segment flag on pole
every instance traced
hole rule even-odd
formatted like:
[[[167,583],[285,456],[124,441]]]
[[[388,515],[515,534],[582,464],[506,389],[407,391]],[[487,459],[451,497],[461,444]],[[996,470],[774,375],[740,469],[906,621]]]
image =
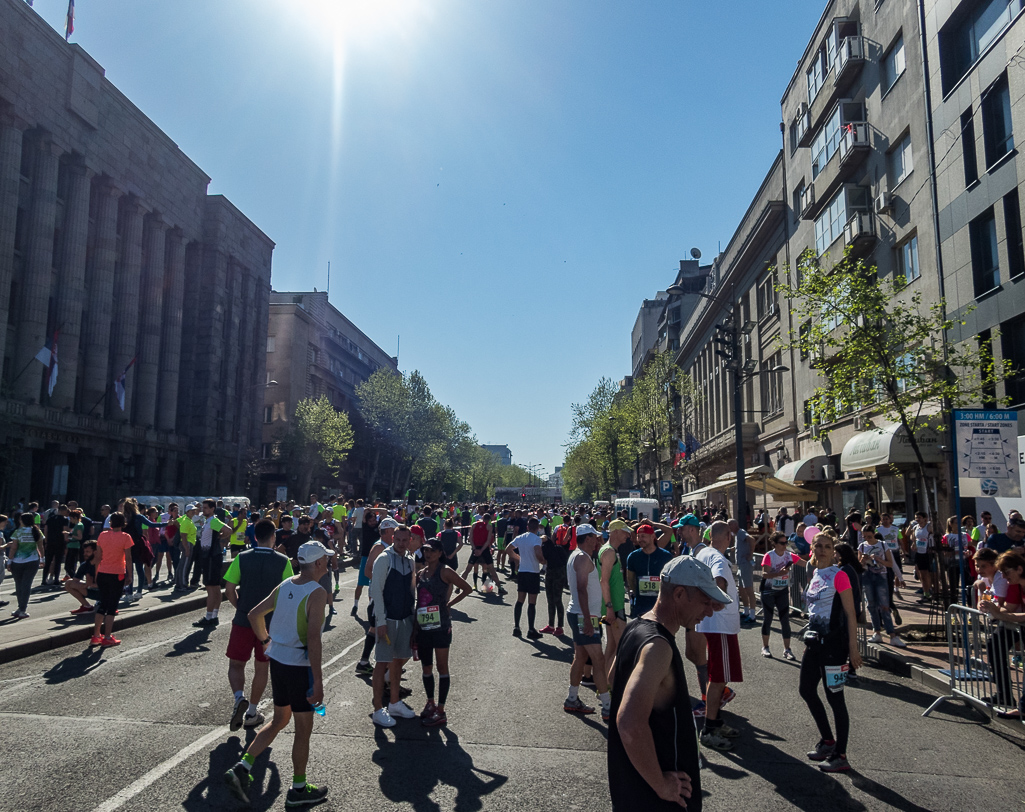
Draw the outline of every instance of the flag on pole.
[[[74,31],[75,3],[75,0],[69,0],[69,4],[66,19],[66,40],[67,42]]]
[[[55,331],[52,342],[48,367],[48,396],[52,396],[58,376],[58,341],[59,331]]]
[[[119,406],[123,412],[125,409],[125,383],[127,374],[130,369],[136,362],[136,358],[133,357],[119,377],[114,381],[114,387]]]

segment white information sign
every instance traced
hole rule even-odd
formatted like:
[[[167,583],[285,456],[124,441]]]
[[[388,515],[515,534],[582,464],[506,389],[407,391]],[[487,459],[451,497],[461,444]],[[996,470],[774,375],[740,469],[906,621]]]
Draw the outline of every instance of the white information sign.
[[[956,466],[960,495],[964,497],[992,497],[1013,498],[1021,496],[1018,455],[1018,412],[1002,410],[976,411],[954,410]]]

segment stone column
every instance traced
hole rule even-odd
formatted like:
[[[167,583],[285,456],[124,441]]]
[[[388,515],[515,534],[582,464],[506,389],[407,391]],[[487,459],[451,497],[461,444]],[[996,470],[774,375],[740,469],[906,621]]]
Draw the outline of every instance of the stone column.
[[[9,112],[0,111],[0,364],[5,354],[9,314],[10,294],[14,268],[14,250],[19,192],[23,134],[21,126]]]
[[[160,430],[176,431],[178,395],[182,342],[181,338],[185,280],[185,239],[181,231],[176,229],[166,236],[167,254],[163,285],[163,311],[161,321],[161,339],[159,369],[160,373],[159,399],[157,405],[157,425]]]
[[[92,255],[86,271],[86,298],[87,328],[81,340],[84,344],[83,393],[83,410],[88,413],[106,416],[105,400],[115,377],[110,368],[110,341],[113,312],[114,281],[117,262],[117,231],[119,200],[123,192],[105,179],[97,185],[96,203],[97,209],[94,216],[94,239]]]
[[[51,290],[54,234],[56,223],[56,200],[59,164],[59,150],[53,143],[50,134],[40,133],[35,137],[31,201],[28,218],[24,269],[20,281],[16,342],[12,375],[19,376],[12,386],[15,397],[30,402],[38,402],[44,368],[32,359],[49,339],[47,332],[50,294]]]
[[[65,214],[62,235],[61,266],[58,270],[56,297],[56,323],[59,329],[59,374],[50,402],[53,407],[70,409],[74,405],[78,368],[80,339],[85,289],[85,280],[91,183],[91,172],[80,159],[67,165],[69,175],[64,210]]]
[[[138,354],[139,292],[142,261],[142,245],[144,216],[148,209],[135,197],[124,203],[121,236],[121,250],[114,281],[114,296],[112,332],[110,345],[111,353],[111,378],[117,378]],[[133,398],[138,371],[134,366],[126,378],[125,410],[121,412],[111,389],[111,407],[108,414],[113,419],[123,422],[131,421],[133,413]]]
[[[155,214],[146,220],[144,262],[139,300],[140,314],[138,337],[137,386],[135,424],[147,427],[156,426],[156,405],[160,355],[165,253],[165,239],[168,225],[159,214]]]

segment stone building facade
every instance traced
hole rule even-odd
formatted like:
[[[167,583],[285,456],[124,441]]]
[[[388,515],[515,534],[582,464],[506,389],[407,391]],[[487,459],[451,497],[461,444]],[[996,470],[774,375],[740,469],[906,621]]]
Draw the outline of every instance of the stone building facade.
[[[398,361],[379,347],[349,319],[330,303],[326,292],[285,292],[271,291],[266,338],[266,380],[273,383],[265,388],[263,397],[260,498],[264,501],[276,500],[278,488],[286,487],[289,499],[303,499],[309,495],[293,493],[298,478],[274,460],[273,446],[294,415],[299,400],[327,396],[335,408],[356,417],[357,404],[356,387],[381,367],[398,373]],[[332,490],[353,495],[363,481],[358,460],[350,458],[343,468],[338,482],[329,483]]]
[[[207,195],[209,177],[105,78],[103,69],[80,46],[68,44],[24,2],[0,0],[0,355],[4,359],[0,428],[7,451],[0,497],[5,505],[16,499],[75,498],[87,508],[129,493],[230,493],[239,482],[235,467],[240,445],[257,447],[260,403],[253,390],[262,380],[273,243],[224,197]],[[52,393],[48,392],[46,368],[33,357],[57,338],[58,374]],[[124,410],[119,407],[114,382],[126,369]]]

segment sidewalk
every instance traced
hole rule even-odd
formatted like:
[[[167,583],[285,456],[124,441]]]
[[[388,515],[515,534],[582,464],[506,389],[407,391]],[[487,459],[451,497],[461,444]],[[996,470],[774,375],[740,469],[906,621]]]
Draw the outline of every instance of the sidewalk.
[[[37,585],[33,588],[28,607],[29,618],[15,621],[10,614],[16,606],[12,579],[8,576],[0,586],[0,601],[10,601],[0,611],[0,664],[90,639],[95,618],[92,614],[72,615],[71,610],[78,607],[78,601],[63,590],[54,590]],[[171,588],[146,591],[139,600],[131,603],[121,602],[115,624],[115,631],[170,617],[187,612],[203,612],[207,593],[201,588],[172,597]]]

